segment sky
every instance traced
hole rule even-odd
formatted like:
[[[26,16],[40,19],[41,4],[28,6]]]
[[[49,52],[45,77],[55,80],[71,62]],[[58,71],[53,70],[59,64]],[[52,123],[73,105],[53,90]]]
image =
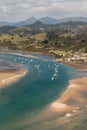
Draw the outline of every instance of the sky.
[[[47,16],[59,19],[61,18],[70,17],[86,17],[87,15],[87,0],[0,0],[0,21],[19,22],[18,21],[24,20],[28,18],[33,16],[37,18],[45,17]]]

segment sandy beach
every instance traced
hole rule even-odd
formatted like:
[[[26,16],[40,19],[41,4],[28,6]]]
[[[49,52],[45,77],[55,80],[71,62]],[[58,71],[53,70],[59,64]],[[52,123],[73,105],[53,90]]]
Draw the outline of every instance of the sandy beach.
[[[12,53],[10,54],[15,54],[19,56],[21,56],[27,58],[39,58],[36,56],[34,56],[30,54],[22,54],[16,53]]]
[[[27,70],[25,69],[21,69],[17,70],[1,70],[0,73],[0,87],[6,86],[10,84],[15,82],[26,74]]]
[[[64,91],[61,95],[59,99],[50,104],[49,108],[50,112],[57,113],[57,114],[59,113],[61,114],[66,113],[64,114],[75,112],[79,109],[86,105],[87,105],[87,77],[85,77],[81,78],[72,80],[69,82],[69,86]],[[64,64],[66,64],[75,68],[81,71],[83,71],[87,72],[87,62],[79,63],[69,62],[65,63],[64,61]]]
[[[85,105],[87,105],[87,78],[83,78],[79,79],[71,80],[68,87],[63,93],[59,99],[54,102],[50,104],[49,109],[51,112],[56,113],[65,113],[65,114],[74,112],[78,109],[79,109]]]
[[[83,109],[85,105],[86,107],[87,103],[87,78],[85,77],[86,78],[81,78],[72,80],[69,82],[69,86],[64,91],[57,100],[47,105],[43,110],[43,111],[40,112],[39,115],[34,118],[33,121],[39,121],[49,119],[56,117],[62,117],[60,116],[70,117],[74,114],[78,112],[78,111]]]
[[[81,62],[72,62],[66,61],[68,62],[62,62],[65,64],[73,67],[81,71],[87,71],[87,61]]]

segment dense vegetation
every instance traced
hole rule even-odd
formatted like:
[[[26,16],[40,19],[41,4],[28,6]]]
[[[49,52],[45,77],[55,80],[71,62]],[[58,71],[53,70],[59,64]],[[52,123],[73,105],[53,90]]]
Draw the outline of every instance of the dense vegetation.
[[[57,51],[72,52],[82,52],[87,53],[87,23],[81,22],[72,22],[72,21],[64,23],[53,25],[48,25],[44,24],[39,21],[38,21],[34,23],[35,24],[19,27],[15,27],[9,26],[1,27],[0,30],[0,47],[7,47],[13,49],[18,49],[31,51],[48,52],[46,53],[53,51]]]

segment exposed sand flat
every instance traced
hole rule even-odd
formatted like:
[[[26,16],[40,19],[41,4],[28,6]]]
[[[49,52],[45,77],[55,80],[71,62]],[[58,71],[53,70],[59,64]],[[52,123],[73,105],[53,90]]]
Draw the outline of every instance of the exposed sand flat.
[[[73,112],[73,110],[77,109],[77,107],[83,106],[87,104],[87,78],[83,78],[79,79],[71,80],[70,83],[69,87],[68,87],[58,100],[52,103],[49,108],[51,112],[62,113],[66,112],[65,113],[72,111],[71,112]]]
[[[38,58],[38,56],[36,56],[29,54],[23,54],[17,53],[13,53],[11,54],[16,54],[16,55],[28,58]]]
[[[81,62],[74,62],[68,61],[66,62],[62,62],[65,64],[73,67],[81,71],[87,71],[87,61]]]
[[[33,121],[37,121],[35,120],[39,121],[52,118],[54,117],[63,116],[65,115],[67,117],[71,117],[73,114],[74,113],[78,112],[83,107],[86,105],[87,105],[87,78],[81,78],[79,79],[71,80],[69,85],[68,87],[63,93],[59,99],[46,106],[44,110],[39,113],[39,115],[34,118]]]
[[[74,109],[74,107],[67,105],[63,103],[59,102],[55,101],[57,102],[53,102],[51,105],[50,110],[52,112],[68,112]]]
[[[7,86],[7,85],[17,81],[17,80],[26,74],[27,70],[19,69],[21,70],[4,70],[0,72],[0,87]]]

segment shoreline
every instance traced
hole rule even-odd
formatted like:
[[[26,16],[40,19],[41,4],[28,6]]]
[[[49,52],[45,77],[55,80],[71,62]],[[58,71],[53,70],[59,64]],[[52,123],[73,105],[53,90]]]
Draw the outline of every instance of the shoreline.
[[[87,93],[87,77],[84,76],[80,78],[78,77],[69,81],[69,85],[66,88],[61,94],[59,98],[58,96],[58,99],[52,102],[45,107],[43,111],[39,113],[39,115],[34,119],[39,121],[42,120],[46,120],[51,119],[57,117],[68,117],[66,118],[73,117],[75,114],[78,115],[80,111],[84,110],[84,109],[87,105],[87,95],[86,97]],[[85,64],[87,64],[87,62],[80,63],[80,64],[78,62],[79,68],[78,67],[76,64],[76,61],[75,63],[71,62],[73,63],[65,62],[61,62],[64,64],[68,66],[70,66],[78,70],[82,73],[83,72],[87,72],[87,65],[85,68]],[[60,61],[59,63],[61,63]],[[79,65],[81,64],[81,66]]]
[[[69,81],[69,84],[62,94],[60,95],[59,99],[53,102],[49,105],[49,111],[53,113],[55,113],[59,115],[61,115],[65,114],[67,116],[71,116],[72,113],[74,113],[81,108],[83,108],[86,104],[87,106],[87,96],[86,98],[87,92],[87,75],[86,77],[84,76],[80,78],[76,77],[78,78],[74,79]],[[78,70],[82,73],[83,72],[87,72],[87,62],[62,62],[63,64],[73,67]]]
[[[38,116],[36,116],[33,120],[34,122],[39,121],[43,121],[48,120],[54,118],[65,117],[65,119],[71,117],[72,117],[76,114],[77,115],[80,113],[78,112],[84,110],[84,109],[87,105],[87,77],[83,77],[85,78],[73,79],[75,80],[70,80],[69,85],[60,96],[57,100],[54,101],[49,104],[40,112]]]
[[[66,88],[66,89],[62,94],[59,99],[53,102],[49,105],[49,111],[53,113],[57,113],[58,115],[58,113],[63,114],[70,114],[70,115],[75,112],[79,109],[80,109],[86,105],[87,105],[87,95],[86,97],[87,93],[87,77],[85,77],[83,78],[71,80],[70,81],[68,88]]]
[[[70,62],[66,61],[68,62],[62,62],[63,64],[73,67],[78,70],[83,71],[87,71],[87,62],[86,61],[84,62]]]
[[[51,103],[48,107],[49,111],[55,115],[56,112],[56,115],[62,115],[71,116],[72,114],[73,113],[74,113],[81,109],[85,106],[87,105],[87,95],[86,97],[87,93],[87,75],[86,77],[84,76],[80,78],[76,77],[78,78],[74,79],[69,81],[69,85],[67,87],[57,100]],[[72,67],[78,70],[82,73],[83,72],[87,72],[87,62],[61,62],[64,64]],[[56,62],[58,62],[57,60]]]
[[[20,79],[25,75],[26,75],[27,71],[27,69],[21,69],[17,70],[2,70],[0,74],[0,88],[2,88],[7,86],[16,82]]]
[[[71,113],[75,112],[82,107],[87,104],[87,97],[84,95],[87,95],[87,78],[83,77],[84,78],[79,78],[72,80],[70,80],[69,85],[66,89],[61,95],[59,99],[55,101],[48,105],[48,107],[47,107],[45,112],[47,113],[47,111],[49,111],[48,114],[49,112],[54,114],[51,115],[55,114],[53,115],[60,115],[69,113],[71,116]],[[64,64],[68,65],[77,69],[81,71],[82,74],[82,71],[87,71],[87,62],[61,62]],[[19,78],[23,76],[19,74],[20,75],[16,76],[16,78],[20,79]],[[15,79],[15,77],[15,76],[12,78]],[[35,53],[37,54],[36,51]],[[5,81],[6,83],[6,80]]]

